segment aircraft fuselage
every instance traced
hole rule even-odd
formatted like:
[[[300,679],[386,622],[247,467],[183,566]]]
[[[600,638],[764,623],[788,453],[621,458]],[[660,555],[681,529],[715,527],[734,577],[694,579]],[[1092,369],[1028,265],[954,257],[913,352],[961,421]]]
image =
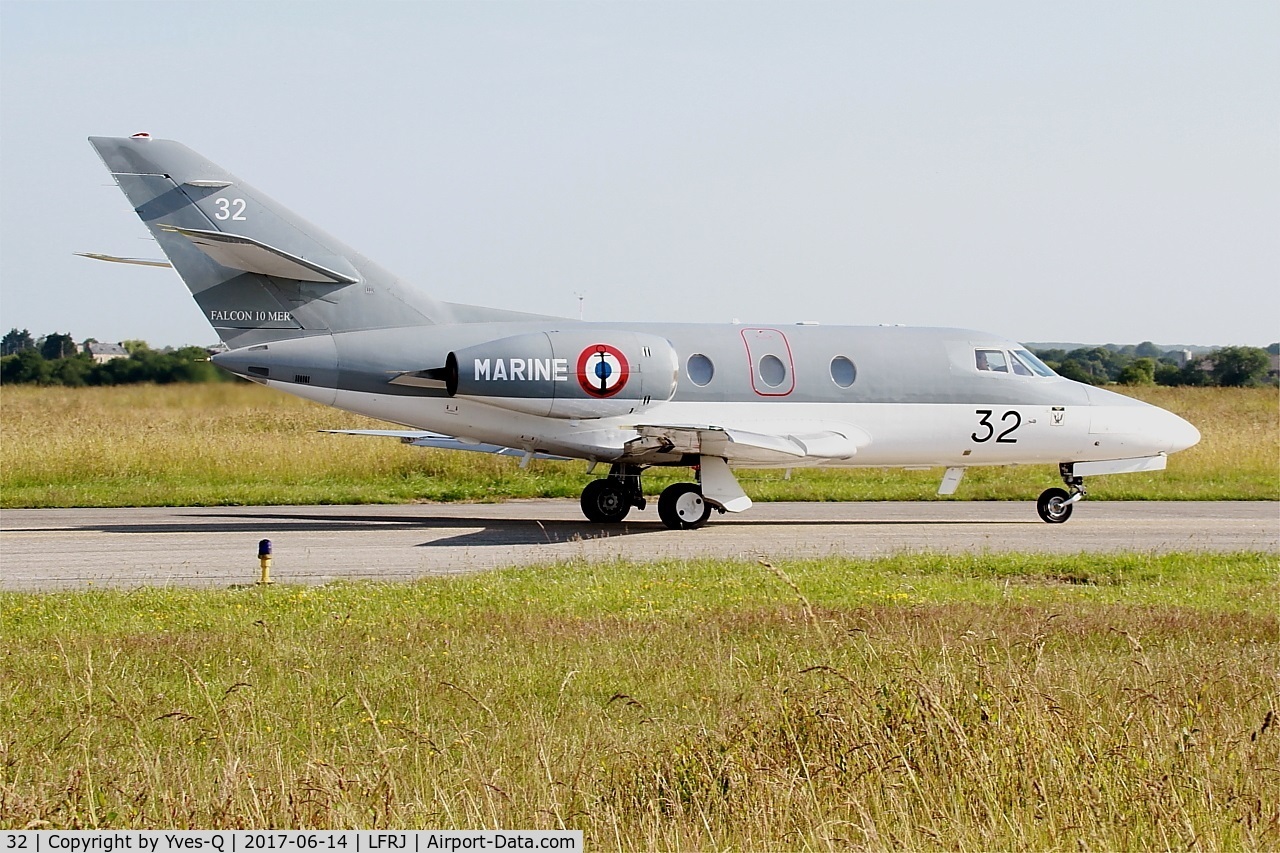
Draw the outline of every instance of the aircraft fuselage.
[[[912,327],[770,326],[715,324],[587,324],[566,320],[560,323],[474,324],[362,331],[284,341],[216,356],[215,362],[244,376],[321,403],[419,429],[535,452],[612,462],[624,459],[628,428],[641,424],[705,425],[727,423],[764,434],[797,435],[823,430],[859,434],[862,445],[850,456],[738,459],[734,467],[881,466],[962,466],[1053,463],[1141,457],[1173,452],[1195,443],[1199,434],[1181,418],[1133,399],[1057,376],[977,369],[976,352],[1001,352],[1011,364],[1022,345],[977,331]],[[549,417],[527,411],[553,397],[558,385],[576,388],[575,353],[554,357],[530,350],[493,351],[458,366],[471,377],[469,392],[450,395],[442,380],[415,385],[389,384],[388,352],[398,364],[444,365],[449,353],[499,341],[568,330],[606,341],[623,334],[637,334],[670,342],[675,368],[671,399],[621,399],[583,399],[571,416]],[[682,456],[674,453],[652,464],[682,464]],[[770,355],[776,358],[781,371],[767,375]],[[630,359],[628,383],[636,382],[636,359]]]
[[[968,466],[1055,463],[1068,490],[1048,489],[1036,505],[1045,522],[1064,522],[1084,493],[1084,475],[1163,469],[1167,455],[1199,441],[1195,427],[1159,408],[1059,377],[1017,343],[985,333],[960,329],[758,324],[591,323],[438,300],[417,290],[225,170],[178,143],[141,134],[128,138],[92,137],[90,141],[228,349],[213,361],[242,377],[315,401],[406,426],[408,430],[349,431],[396,437],[417,445],[535,457],[573,458],[610,464],[609,476],[590,482],[581,496],[584,513],[594,522],[616,522],[646,504],[639,478],[651,466],[690,466],[698,482],[670,485],[659,498],[659,516],[669,528],[701,527],[712,510],[740,512],[752,505],[732,474],[732,468],[834,466],[947,467],[940,492],[953,492]],[[135,258],[93,254],[103,260],[164,265]]]

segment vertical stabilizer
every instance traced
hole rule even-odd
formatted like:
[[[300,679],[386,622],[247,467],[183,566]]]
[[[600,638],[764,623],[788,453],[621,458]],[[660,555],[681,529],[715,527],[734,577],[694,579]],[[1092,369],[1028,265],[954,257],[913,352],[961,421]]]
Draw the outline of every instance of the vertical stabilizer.
[[[180,275],[221,339],[233,348],[268,341],[347,331],[453,322],[452,307],[419,294],[385,270],[220,167],[177,142],[139,135],[131,138],[90,137],[90,141],[148,229]]]

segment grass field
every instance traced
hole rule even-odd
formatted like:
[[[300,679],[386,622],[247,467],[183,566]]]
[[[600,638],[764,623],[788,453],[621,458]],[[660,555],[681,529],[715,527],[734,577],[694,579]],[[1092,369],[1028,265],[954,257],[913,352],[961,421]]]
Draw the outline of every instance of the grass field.
[[[593,565],[577,563],[410,584],[0,595],[0,827],[582,828],[590,849],[1277,849],[1280,845],[1280,597],[1273,554],[1108,557],[930,556],[763,564],[713,561]]]
[[[493,500],[511,497],[576,497],[589,479],[582,464],[537,462],[522,471],[512,459],[407,447],[392,440],[319,434],[320,429],[386,426],[246,383],[213,385],[68,389],[9,386],[0,394],[0,507],[361,503],[424,500]],[[1091,478],[1090,495],[1100,499],[1280,499],[1280,404],[1275,389],[1128,389],[1135,395],[1182,415],[1198,426],[1204,436],[1200,445],[1171,458],[1167,472]],[[931,499],[942,473],[877,469],[851,471],[796,470],[788,481],[781,471],[745,471],[743,487],[756,500],[838,500]],[[1053,467],[971,469],[954,500],[1034,499],[1044,488],[1060,484]],[[688,475],[686,470],[655,470],[645,477],[646,488],[652,493]]]

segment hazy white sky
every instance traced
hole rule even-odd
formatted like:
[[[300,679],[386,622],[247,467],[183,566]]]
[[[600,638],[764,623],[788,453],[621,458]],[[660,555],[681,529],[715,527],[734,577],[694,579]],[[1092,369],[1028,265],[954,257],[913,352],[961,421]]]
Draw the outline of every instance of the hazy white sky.
[[[160,256],[84,138],[145,132],[182,141],[441,299],[576,316],[581,292],[587,319],[955,325],[1036,341],[1266,345],[1280,330],[1280,2],[908,3],[17,2],[0,2],[0,327],[171,345],[217,340],[173,271],[92,263],[73,251]]]

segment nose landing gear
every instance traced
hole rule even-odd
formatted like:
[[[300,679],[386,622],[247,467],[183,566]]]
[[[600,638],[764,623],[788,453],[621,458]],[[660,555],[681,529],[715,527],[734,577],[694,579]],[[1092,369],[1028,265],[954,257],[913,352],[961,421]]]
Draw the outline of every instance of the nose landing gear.
[[[1074,475],[1073,463],[1061,463],[1060,468],[1060,475],[1071,492],[1058,488],[1047,489],[1037,499],[1037,511],[1042,520],[1048,523],[1063,523],[1070,518],[1074,504],[1087,497],[1083,477]]]

